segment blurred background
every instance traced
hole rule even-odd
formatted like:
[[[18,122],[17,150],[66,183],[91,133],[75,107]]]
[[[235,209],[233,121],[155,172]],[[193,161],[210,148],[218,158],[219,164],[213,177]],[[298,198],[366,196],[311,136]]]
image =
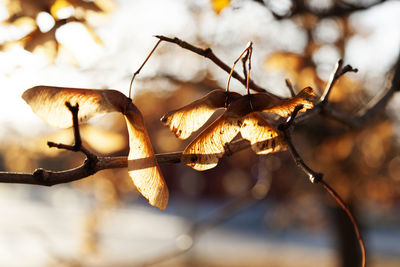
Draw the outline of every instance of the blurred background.
[[[39,167],[54,170],[63,170],[80,165],[84,158],[80,154],[47,148],[46,141],[73,143],[72,130],[52,129],[35,116],[20,96],[25,90],[37,84],[87,88],[113,88],[127,94],[131,77],[157,41],[152,35],[175,36],[202,48],[211,47],[216,55],[231,66],[250,40],[254,43],[252,77],[259,85],[280,96],[289,97],[284,79],[289,78],[297,90],[311,85],[319,95],[339,57],[358,69],[359,73],[350,73],[341,78],[332,92],[329,100],[338,109],[352,116],[375,96],[389,86],[393,69],[400,51],[400,1],[314,0],[231,0],[172,1],[118,0],[0,0],[0,166],[3,171],[30,172]],[[152,207],[135,191],[126,169],[105,170],[81,181],[48,187],[0,183],[0,266],[135,266],[151,263],[155,266],[357,266],[359,249],[347,217],[322,188],[311,184],[286,152],[259,157],[248,149],[221,160],[216,168],[201,173],[181,164],[161,165],[170,193],[170,202],[164,213]],[[324,173],[326,179],[346,201],[356,216],[366,243],[368,266],[400,266],[400,152],[400,97],[396,94],[379,116],[354,129],[323,117],[317,117],[298,126],[294,134],[295,145],[308,164],[317,171]],[[212,89],[225,87],[228,75],[207,59],[169,43],[162,43],[133,83],[134,102],[142,112],[156,153],[182,151],[191,139],[181,142],[158,121],[162,115],[197,99]],[[120,156],[128,154],[127,131],[123,118],[116,113],[93,119],[81,128],[85,145],[100,155]],[[244,86],[232,80],[232,90],[244,93]]]

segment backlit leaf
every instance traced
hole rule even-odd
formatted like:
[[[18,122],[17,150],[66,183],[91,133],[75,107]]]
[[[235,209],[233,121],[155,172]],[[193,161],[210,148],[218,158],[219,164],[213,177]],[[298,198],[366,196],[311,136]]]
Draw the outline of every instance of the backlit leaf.
[[[72,126],[72,117],[71,113],[65,105],[65,102],[69,102],[73,105],[79,102],[79,111],[78,116],[80,122],[83,122],[97,114],[106,113],[116,111],[122,111],[121,107],[123,106],[127,97],[120,92],[115,90],[101,90],[87,89],[69,88],[49,86],[37,86],[27,90],[23,93],[22,97],[31,107],[34,112],[42,119],[51,125],[56,127],[65,128]]]
[[[217,120],[210,125],[197,137],[192,141],[184,151],[182,155],[182,162],[195,169],[201,171],[213,168],[217,165],[219,160],[225,153],[225,145],[229,143],[239,132],[241,123],[240,118],[227,112],[223,113]]]
[[[314,99],[315,101],[316,95],[311,87],[306,87],[295,96],[287,100],[282,101],[281,103],[273,106],[274,107],[267,108],[263,110],[265,112],[274,113],[283,117],[289,117],[297,105],[303,105],[303,108],[298,112],[305,112],[306,110],[311,109],[314,107],[313,103]]]
[[[195,131],[199,129],[211,116],[217,109],[223,108],[232,101],[240,97],[240,94],[233,92],[225,92],[225,90],[217,89],[212,91],[203,97],[179,109],[166,113],[161,119],[162,123],[170,128],[170,129],[179,139],[186,139]]]
[[[188,146],[184,151],[182,157],[182,162],[197,170],[205,170],[213,168],[217,165],[219,160],[225,153],[225,147],[240,131],[243,138],[249,140],[254,151],[259,154],[266,154],[276,152],[285,149],[285,143],[278,133],[258,112],[265,111],[272,112],[281,116],[286,116],[290,115],[298,104],[304,104],[303,111],[313,107],[312,101],[315,95],[311,88],[304,88],[297,96],[287,100],[281,100],[270,95],[262,93],[245,95],[235,97],[229,105],[225,113],[209,126],[197,137]],[[195,114],[185,119],[187,120],[196,120]]]
[[[73,105],[78,104],[79,108],[78,117],[80,121],[84,121],[97,114],[117,111],[122,113],[125,117],[129,134],[129,145],[130,149],[128,157],[128,172],[137,188],[145,198],[147,198],[150,204],[162,210],[166,208],[169,196],[167,187],[159,168],[146,130],[141,112],[137,108],[130,99],[120,92],[115,90],[101,90],[72,88],[41,86],[36,86],[24,92],[22,96],[36,114],[51,125],[59,127],[68,127],[72,126],[72,117],[71,113],[65,105],[67,101]]]
[[[160,170],[152,148],[152,146],[146,130],[144,124],[143,118],[139,110],[132,104],[128,106],[128,110],[125,115],[125,117],[129,134],[129,146],[130,148],[128,158],[128,171],[135,185],[141,194],[148,200],[151,205],[163,210],[167,207],[169,195],[168,189]]]
[[[271,125],[257,112],[249,113],[244,119],[240,131],[243,138],[249,140],[251,144],[252,149],[258,154],[267,154],[285,150],[286,146],[284,141],[277,130]]]

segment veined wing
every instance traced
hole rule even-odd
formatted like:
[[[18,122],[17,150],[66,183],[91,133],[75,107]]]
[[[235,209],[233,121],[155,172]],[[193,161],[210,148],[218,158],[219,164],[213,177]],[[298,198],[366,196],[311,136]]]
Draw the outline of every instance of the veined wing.
[[[286,100],[283,100],[282,102],[270,107],[263,110],[265,112],[274,113],[278,115],[284,117],[289,117],[297,105],[303,105],[303,108],[298,112],[304,112],[309,109],[311,109],[314,107],[313,103],[314,99],[315,101],[316,95],[311,87],[306,87],[296,95],[296,96]]]
[[[277,130],[272,126],[257,112],[254,112],[249,114],[244,118],[240,131],[243,138],[249,140],[251,144],[252,149],[258,154],[267,154],[285,150],[286,146],[284,141]]]
[[[163,210],[165,209],[168,203],[169,194],[168,189],[157,162],[153,150],[150,140],[144,125],[143,118],[139,110],[132,104],[129,106],[129,110],[126,112],[125,117],[129,134],[129,145],[130,149],[128,157],[128,171],[135,185],[141,194],[148,200],[151,205]]]
[[[234,99],[240,97],[240,94],[233,92],[226,92],[220,88],[212,91],[203,97],[179,109],[166,113],[161,119],[162,123],[170,128],[170,129],[179,139],[187,139],[193,132],[198,130],[211,116],[217,109],[223,108]]]
[[[27,90],[23,93],[22,97],[31,107],[34,112],[42,119],[51,125],[56,127],[65,128],[72,126],[72,117],[71,113],[65,105],[66,102],[70,102],[71,105],[79,104],[79,109],[78,118],[80,122],[85,121],[97,114],[118,111],[122,112],[122,107],[126,105],[127,97],[119,91],[113,90],[80,89],[76,88],[71,88],[48,86],[37,86]]]
[[[219,159],[224,155],[225,149],[225,145],[231,141],[239,132],[241,122],[239,117],[230,115],[230,114],[226,112],[210,125],[192,141],[184,151],[182,155],[182,162],[195,169],[201,171],[213,168],[218,164]]]

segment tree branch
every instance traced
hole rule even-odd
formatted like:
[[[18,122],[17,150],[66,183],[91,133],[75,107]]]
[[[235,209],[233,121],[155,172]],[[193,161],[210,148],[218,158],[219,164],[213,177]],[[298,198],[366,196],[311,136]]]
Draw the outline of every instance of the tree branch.
[[[352,13],[358,11],[366,10],[376,5],[386,2],[386,0],[382,0],[370,3],[365,5],[355,4],[348,3],[341,0],[339,1],[335,1],[332,7],[328,9],[313,9],[306,4],[304,0],[293,1],[293,8],[287,14],[281,15],[277,14],[272,9],[271,11],[275,18],[279,20],[291,18],[298,15],[312,14],[320,18],[338,17],[342,17],[347,16]]]
[[[347,72],[351,71],[353,72],[357,70],[352,68],[350,65],[346,65],[344,68],[340,68],[341,63],[338,62],[337,66],[331,77],[330,82],[328,82],[323,95],[313,109],[310,110],[303,114],[296,117],[295,124],[305,121],[318,114],[335,120],[352,128],[361,126],[363,123],[374,115],[379,113],[378,111],[384,108],[393,95],[395,93],[400,91],[400,54],[394,67],[392,82],[390,87],[385,90],[380,94],[378,94],[364,107],[354,116],[344,113],[336,109],[329,105],[328,98],[329,94],[332,89],[335,82],[343,75]]]
[[[290,93],[291,97],[295,97],[296,94],[293,86],[289,79],[285,79],[285,83]]]
[[[295,119],[295,123],[299,123],[305,121],[318,114],[333,119],[350,127],[356,127],[361,125],[364,121],[381,108],[384,107],[393,94],[395,92],[400,90],[400,61],[400,55],[396,65],[395,74],[393,79],[391,88],[387,89],[384,93],[378,96],[374,99],[364,108],[358,112],[356,116],[350,116],[331,107],[328,102],[329,95],[336,81],[343,75],[348,72],[357,72],[357,68],[353,68],[349,65],[342,67],[343,61],[339,60],[329,80],[322,96],[314,108],[299,116]],[[212,52],[211,48],[203,49],[192,45],[178,38],[171,38],[160,35],[156,35],[155,37],[167,42],[173,43],[185,49],[205,57],[209,59],[226,72],[230,73],[231,68],[223,62]],[[257,85],[251,80],[249,86],[254,91],[267,93],[274,97],[281,99],[282,98],[266,91],[265,89]],[[242,77],[234,70],[231,76],[246,86],[246,79]],[[289,91],[291,85],[287,84]]]
[[[31,173],[0,172],[0,183],[15,183],[48,186],[52,186],[57,184],[66,183],[82,179],[92,175],[101,170],[119,168],[126,168],[128,165],[128,160],[126,156],[116,157],[100,157],[96,156],[97,160],[93,163],[88,159],[80,166],[72,169],[61,171],[53,171],[40,168]],[[169,153],[156,154],[155,156],[159,164],[171,164],[180,163],[181,161],[182,152],[173,152]],[[233,154],[250,147],[250,143],[243,139],[232,142],[228,146],[229,153],[226,153],[226,156]]]
[[[328,81],[325,89],[323,94],[320,99],[320,103],[321,102],[327,103],[329,95],[333,87],[338,79],[343,75],[348,72],[357,72],[358,70],[357,68],[353,68],[349,65],[342,67],[343,65],[343,60],[341,59],[336,63],[335,68],[330,77]]]
[[[361,266],[364,267],[366,260],[366,255],[364,242],[360,233],[359,228],[354,217],[349,209],[337,192],[323,179],[323,174],[315,171],[308,166],[301,157],[295,148],[292,142],[291,137],[290,130],[295,118],[297,114],[304,106],[300,105],[295,108],[295,110],[289,118],[286,123],[281,124],[278,128],[282,133],[293,159],[298,167],[303,170],[304,173],[308,175],[310,181],[314,184],[321,184],[326,191],[330,194],[341,207],[347,215],[351,222],[353,226],[354,231],[359,243],[361,254]]]
[[[79,110],[79,106],[78,102],[75,106],[72,106],[69,101],[65,102],[66,107],[68,108],[72,115],[73,124],[74,138],[74,145],[58,144],[50,141],[46,143],[50,148],[54,147],[59,149],[63,149],[77,152],[78,150],[86,155],[87,159],[93,162],[97,160],[97,156],[92,153],[82,145],[82,142],[80,134],[79,123],[78,114]]]
[[[219,67],[229,74],[231,72],[231,68],[217,57],[213,52],[211,48],[203,49],[192,45],[176,37],[175,38],[171,38],[160,35],[156,35],[155,37],[161,40],[172,43],[176,44],[181,47],[185,49],[193,52],[209,59]],[[250,80],[249,85],[250,89],[254,90],[254,91],[266,93],[276,98],[281,99],[281,97],[275,95],[269,92],[265,89],[255,83],[254,81]],[[231,76],[236,79],[245,86],[247,83],[246,79],[241,76],[234,70]]]

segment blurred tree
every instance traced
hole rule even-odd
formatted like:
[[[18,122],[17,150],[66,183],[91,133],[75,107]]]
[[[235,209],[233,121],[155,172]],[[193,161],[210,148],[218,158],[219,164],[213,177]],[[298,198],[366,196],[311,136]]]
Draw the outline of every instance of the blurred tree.
[[[365,210],[370,202],[380,203],[389,209],[398,205],[400,174],[398,149],[394,128],[394,122],[384,109],[374,109],[374,114],[366,121],[357,120],[359,113],[372,96],[365,88],[369,86],[368,80],[356,79],[352,76],[343,76],[335,86],[329,98],[329,108],[342,111],[345,115],[341,117],[327,118],[328,111],[322,111],[323,116],[310,120],[304,120],[304,124],[297,125],[294,140],[306,162],[325,175],[326,179],[333,185],[357,215]],[[325,82],[323,78],[330,66],[323,57],[332,54],[336,57],[346,58],[349,41],[359,30],[351,25],[349,17],[356,13],[391,1],[265,1],[253,0],[259,4],[260,9],[268,9],[273,14],[275,21],[290,21],[305,32],[306,39],[304,48],[297,52],[291,50],[279,49],[271,52],[264,60],[265,70],[289,78],[296,91],[310,85],[322,94]],[[189,171],[177,165],[169,166],[162,166],[169,188],[173,191],[188,195],[203,196],[238,196],[245,189],[251,188],[255,178],[254,170],[258,165],[255,154],[250,151],[242,151],[227,159],[223,159],[218,167],[210,171],[198,173]],[[29,52],[50,41],[55,51],[58,47],[54,32],[64,24],[73,21],[87,24],[86,15],[88,11],[99,12],[103,10],[98,2],[74,1],[8,1],[8,8],[10,15],[6,22],[17,25],[25,19],[34,29],[20,40]],[[210,89],[219,87],[210,73],[199,80],[184,80],[177,76],[163,76],[174,83],[176,91],[164,94],[149,92],[136,96],[135,102],[142,110],[156,151],[181,151],[186,143],[177,141],[158,121],[164,112],[180,107],[196,99]],[[273,156],[270,173],[274,177],[269,197],[281,200],[289,198],[296,199],[317,193],[307,184],[290,179],[300,174],[294,164],[290,164],[286,152]],[[343,217],[343,213],[334,206],[329,208],[335,226],[342,266],[359,266],[357,240],[353,240],[351,224]],[[104,190],[108,195],[110,205],[118,203],[115,199],[127,197],[131,194],[128,177],[121,182],[114,172],[99,179],[88,179],[90,183],[102,183],[95,189],[99,196]],[[11,171],[16,154],[30,171],[36,167],[45,167],[18,150],[15,154],[4,154],[4,163]],[[46,12],[54,19],[54,25],[49,31],[42,31],[36,22],[39,12]],[[215,12],[219,14],[230,8],[241,8],[242,1],[212,1]],[[392,58],[393,66],[387,76],[399,77],[399,62]],[[67,18],[57,14],[70,5],[75,12]],[[195,34],[198,39],[212,48],[214,44],[202,39],[200,34]],[[393,79],[393,92],[399,89],[399,79]],[[118,148],[116,152],[111,152],[109,156],[128,151]],[[93,234],[89,239],[93,250],[95,239]],[[308,224],[311,218],[305,216],[301,218]],[[60,169],[65,167],[66,163],[59,162]],[[363,227],[363,216],[357,216]],[[78,186],[88,186],[83,180]],[[88,224],[94,224],[95,220],[88,219]],[[320,196],[316,196],[313,201],[318,202]],[[104,205],[103,200],[99,200],[99,206]],[[382,105],[387,105],[388,97]],[[48,166],[54,166],[54,162],[50,162]]]
[[[6,25],[11,25],[25,29],[22,37],[16,40],[12,40],[2,44],[1,49],[7,49],[11,46],[17,44],[21,44],[26,50],[31,52],[39,50],[43,50],[53,61],[57,56],[60,44],[56,36],[56,32],[59,28],[68,23],[75,22],[79,23],[84,26],[95,42],[102,44],[100,39],[93,30],[90,25],[90,19],[93,13],[100,13],[105,14],[112,11],[114,1],[110,0],[85,1],[83,0],[41,0],[37,1],[27,0],[4,0],[8,13],[8,17],[2,23]]]

